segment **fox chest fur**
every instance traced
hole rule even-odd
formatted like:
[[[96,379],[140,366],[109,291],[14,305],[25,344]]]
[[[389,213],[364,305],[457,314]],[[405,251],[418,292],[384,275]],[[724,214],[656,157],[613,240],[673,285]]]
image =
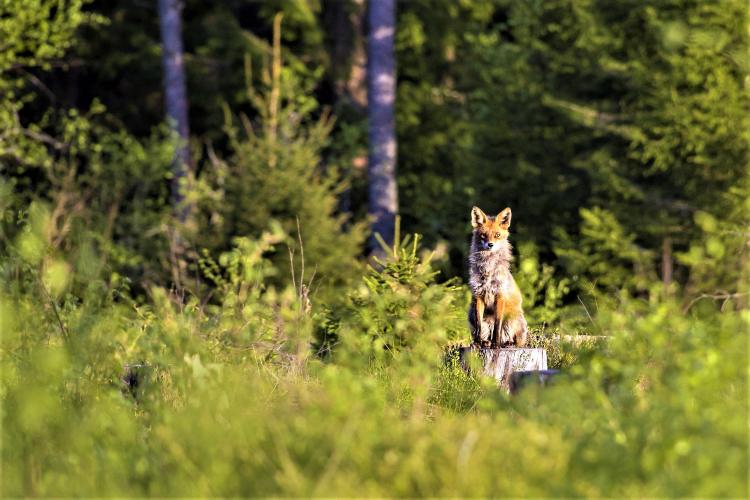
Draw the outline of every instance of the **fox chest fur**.
[[[488,305],[494,304],[498,298],[508,300],[515,290],[515,283],[510,272],[510,264],[512,257],[510,244],[506,241],[500,243],[501,247],[494,250],[482,250],[474,236],[469,261],[469,285],[474,296],[480,298]]]

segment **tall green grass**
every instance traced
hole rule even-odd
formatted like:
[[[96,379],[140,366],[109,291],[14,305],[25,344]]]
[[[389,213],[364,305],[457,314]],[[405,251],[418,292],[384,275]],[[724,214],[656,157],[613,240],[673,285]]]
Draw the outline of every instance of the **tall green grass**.
[[[2,486],[2,496],[724,496],[748,496],[747,360],[750,313],[705,311],[685,315],[671,300],[647,304],[625,299],[615,308],[601,308],[595,321],[609,341],[583,354],[567,350],[566,377],[547,389],[531,387],[511,398],[487,380],[472,377],[445,361],[444,349],[468,336],[463,325],[466,291],[455,283],[437,284],[415,241],[401,246],[384,265],[370,271],[341,303],[300,308],[298,289],[271,289],[264,284],[269,265],[264,257],[277,240],[271,234],[257,241],[245,240],[215,263],[220,293],[206,303],[193,296],[178,300],[168,291],[153,287],[148,301],[134,302],[108,280],[93,281],[73,295],[68,279],[55,286],[52,275],[18,267],[17,280],[2,287],[0,311],[2,334]],[[138,387],[128,391],[122,380],[128,365],[138,364]]]

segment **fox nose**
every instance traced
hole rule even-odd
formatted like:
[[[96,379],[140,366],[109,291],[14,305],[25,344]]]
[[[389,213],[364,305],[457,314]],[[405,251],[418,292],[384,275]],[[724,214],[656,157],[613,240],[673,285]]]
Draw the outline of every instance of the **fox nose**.
[[[488,248],[492,248],[494,244],[492,242],[488,242],[487,244]]]

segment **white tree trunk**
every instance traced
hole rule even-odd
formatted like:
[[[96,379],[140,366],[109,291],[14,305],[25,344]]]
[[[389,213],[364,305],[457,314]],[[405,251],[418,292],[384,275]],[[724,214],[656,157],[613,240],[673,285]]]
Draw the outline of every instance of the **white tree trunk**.
[[[188,113],[188,107],[182,38],[182,29],[181,14],[182,4],[180,0],[158,0],[158,6],[163,56],[164,86],[166,114],[170,126],[176,133],[178,141],[173,168],[172,192],[173,202],[176,207],[182,202],[183,198],[180,187],[181,180],[186,176],[190,163],[188,143],[189,136]],[[179,211],[181,220],[185,220],[186,214],[184,208]]]
[[[369,215],[373,218],[372,228],[373,234],[378,232],[387,244],[392,244],[395,228],[395,218],[398,208],[396,177],[396,157],[397,151],[394,114],[396,91],[396,75],[394,45],[396,25],[396,15],[395,0],[378,0],[369,2],[368,68],[367,70],[368,96],[369,143],[370,147],[368,166]],[[371,251],[379,248],[375,242],[371,241]]]
[[[496,349],[469,347],[459,349],[461,365],[467,370],[476,370],[481,369],[484,375],[494,378],[502,388],[509,390],[511,376],[514,372],[542,370],[547,370],[547,355],[545,350],[541,348],[504,348]]]

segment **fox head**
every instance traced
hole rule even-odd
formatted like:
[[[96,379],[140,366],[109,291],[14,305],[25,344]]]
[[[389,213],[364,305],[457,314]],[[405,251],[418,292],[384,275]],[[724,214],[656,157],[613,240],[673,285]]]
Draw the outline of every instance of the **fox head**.
[[[474,243],[479,250],[485,250],[494,251],[503,246],[507,241],[511,219],[511,208],[504,208],[496,217],[488,216],[479,208],[475,206],[471,211],[471,221],[473,229]]]

